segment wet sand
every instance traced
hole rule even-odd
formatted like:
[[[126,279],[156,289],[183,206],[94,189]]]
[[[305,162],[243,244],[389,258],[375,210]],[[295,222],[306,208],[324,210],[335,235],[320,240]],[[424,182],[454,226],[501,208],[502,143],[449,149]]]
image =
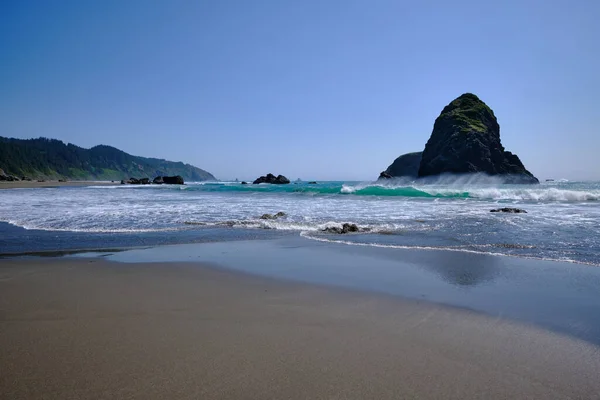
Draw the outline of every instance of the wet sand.
[[[284,282],[191,263],[115,263],[97,259],[25,259],[0,261],[0,394],[7,399],[59,398],[64,399],[109,398],[146,399],[367,399],[417,398],[421,399],[600,398],[600,349],[591,344],[535,328],[452,308],[386,296],[313,285]]]
[[[54,181],[46,181],[42,182],[34,181],[0,181],[0,189],[32,188],[43,188],[66,187],[96,186],[103,186],[120,185],[120,181],[110,182],[112,181],[68,181],[64,182]]]

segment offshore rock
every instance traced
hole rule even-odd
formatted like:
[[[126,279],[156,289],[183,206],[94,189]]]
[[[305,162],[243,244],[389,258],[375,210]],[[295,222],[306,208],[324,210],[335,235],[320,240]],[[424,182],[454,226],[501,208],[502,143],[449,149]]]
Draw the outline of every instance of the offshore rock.
[[[176,175],[178,176],[164,176],[162,177],[164,184],[177,184],[182,185],[184,184],[184,180],[182,176]]]
[[[500,127],[492,110],[474,94],[466,93],[454,100],[444,108],[435,122],[431,136],[427,143],[423,152],[418,173],[419,177],[435,176],[447,173],[458,174],[483,173],[494,176],[501,176],[506,183],[540,183],[525,167],[517,156],[505,150],[500,141]]]
[[[341,227],[329,227],[322,229],[323,232],[340,234],[344,234],[352,232],[358,232],[360,231],[359,227],[355,224],[348,223],[344,223]]]
[[[162,176],[158,176],[154,178],[152,183],[155,184],[162,184],[164,183],[163,178]]]
[[[270,173],[265,176],[262,176],[256,179],[253,183],[254,184],[266,183],[273,184],[288,184],[291,182],[284,176],[279,174],[276,178],[273,174]]]
[[[279,212],[273,215],[271,214],[263,214],[260,218],[260,219],[269,220],[274,220],[287,215],[283,212]]]
[[[528,212],[522,209],[516,208],[504,207],[506,208],[493,209],[489,211],[491,212],[495,212],[514,213],[526,213]]]
[[[417,178],[423,152],[414,152],[402,155],[395,159],[393,163],[384,171],[380,173],[379,179],[389,179],[397,177],[402,177]]]

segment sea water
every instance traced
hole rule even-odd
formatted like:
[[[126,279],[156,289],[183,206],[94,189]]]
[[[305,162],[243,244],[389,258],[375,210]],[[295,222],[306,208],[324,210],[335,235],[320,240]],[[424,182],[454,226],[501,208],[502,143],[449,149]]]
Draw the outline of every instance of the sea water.
[[[504,185],[489,181],[455,180],[424,184],[407,181],[294,183],[287,185],[244,185],[238,182],[201,182],[182,185],[134,185],[0,190],[0,254],[48,250],[87,249],[246,239],[293,235],[316,241],[335,242],[350,246],[445,250],[555,260],[600,265],[600,183],[558,181],[532,185]],[[327,232],[327,228],[340,227],[345,223],[357,224],[361,231],[344,235]],[[518,207],[528,212],[520,214],[490,213],[491,208]],[[281,212],[287,215],[277,219],[260,219],[263,214]]]

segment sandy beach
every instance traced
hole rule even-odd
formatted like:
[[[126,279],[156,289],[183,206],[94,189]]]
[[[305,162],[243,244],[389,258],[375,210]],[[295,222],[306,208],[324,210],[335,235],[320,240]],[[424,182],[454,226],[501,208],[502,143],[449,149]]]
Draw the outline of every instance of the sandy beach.
[[[51,180],[53,181],[46,181],[42,182],[34,181],[0,181],[0,189],[32,188],[41,188],[64,187],[71,187],[94,186],[105,186],[118,185],[121,183],[117,181],[112,182],[110,181],[71,181],[61,182]]]
[[[191,263],[122,264],[95,259],[40,259],[0,260],[0,394],[6,399],[77,399],[102,398],[155,399],[366,399],[417,398],[421,399],[600,398],[600,352],[597,346],[535,328],[456,309],[392,297],[274,280]]]

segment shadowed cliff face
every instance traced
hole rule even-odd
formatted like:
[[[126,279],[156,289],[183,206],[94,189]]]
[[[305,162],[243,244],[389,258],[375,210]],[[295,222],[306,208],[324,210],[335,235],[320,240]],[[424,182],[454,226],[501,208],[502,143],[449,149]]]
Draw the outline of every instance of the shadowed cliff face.
[[[401,156],[394,160],[394,161],[384,172],[392,177],[404,177],[417,178],[422,155],[422,152],[415,152],[413,153],[408,153]]]
[[[444,108],[442,112],[435,122],[432,134],[424,150],[418,173],[419,177],[423,177],[448,173],[458,174],[473,173],[485,173],[491,175],[504,175],[506,183],[540,183],[537,179],[527,170],[517,156],[504,150],[500,140],[500,127],[492,110],[474,94],[466,93],[457,98]]]

